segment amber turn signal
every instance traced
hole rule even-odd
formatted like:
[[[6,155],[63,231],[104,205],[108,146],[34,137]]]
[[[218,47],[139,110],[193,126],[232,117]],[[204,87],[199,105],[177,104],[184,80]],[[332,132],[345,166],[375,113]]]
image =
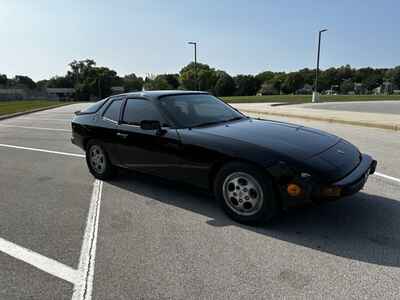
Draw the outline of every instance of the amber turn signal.
[[[301,187],[299,185],[295,184],[288,184],[287,189],[288,194],[293,197],[296,197],[301,195],[302,191]]]

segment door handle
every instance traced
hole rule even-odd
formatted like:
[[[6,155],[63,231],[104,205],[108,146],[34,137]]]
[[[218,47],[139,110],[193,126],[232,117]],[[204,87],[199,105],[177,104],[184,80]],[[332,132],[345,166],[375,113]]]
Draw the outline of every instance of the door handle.
[[[128,136],[128,134],[117,132],[116,135],[123,138],[127,138]]]

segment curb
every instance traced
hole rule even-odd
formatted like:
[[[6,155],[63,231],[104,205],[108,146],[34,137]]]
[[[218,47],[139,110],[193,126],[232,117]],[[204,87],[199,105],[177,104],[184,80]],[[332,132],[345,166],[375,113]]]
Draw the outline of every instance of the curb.
[[[307,116],[299,114],[294,113],[274,112],[261,112],[245,109],[241,109],[241,111],[249,113],[257,116],[258,117],[265,115],[270,115],[288,117],[299,118],[307,120],[320,121],[328,122],[333,123],[339,123],[343,124],[361,126],[365,127],[385,129],[397,131],[400,131],[400,124],[392,124],[374,123],[359,121],[346,120],[342,119],[330,118],[314,116]]]
[[[59,107],[70,105],[72,103],[67,103],[69,104],[61,104],[44,107],[26,111],[9,114],[0,116],[0,120],[4,120],[7,119],[24,115],[33,113],[47,110]]]

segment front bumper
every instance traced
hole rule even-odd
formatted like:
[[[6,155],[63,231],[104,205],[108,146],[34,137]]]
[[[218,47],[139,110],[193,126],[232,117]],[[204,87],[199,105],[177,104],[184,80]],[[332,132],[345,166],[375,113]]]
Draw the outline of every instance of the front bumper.
[[[335,200],[342,197],[351,195],[356,193],[362,189],[367,181],[368,177],[375,172],[377,165],[377,161],[367,154],[362,154],[360,163],[358,165],[350,174],[348,174],[343,178],[338,181],[327,184],[316,182],[311,177],[303,180],[301,179],[294,181],[302,188],[303,192],[299,197],[291,197],[286,191],[286,185],[281,189],[281,193],[283,193],[283,207],[285,208],[311,202],[320,202],[326,200]]]
[[[341,193],[340,196],[347,196],[355,193],[362,189],[367,181],[369,175],[374,174],[377,166],[377,161],[372,159],[369,155],[363,154],[360,163],[355,170],[354,170],[348,175],[344,178],[339,181],[332,184],[332,186],[336,187],[341,189]]]

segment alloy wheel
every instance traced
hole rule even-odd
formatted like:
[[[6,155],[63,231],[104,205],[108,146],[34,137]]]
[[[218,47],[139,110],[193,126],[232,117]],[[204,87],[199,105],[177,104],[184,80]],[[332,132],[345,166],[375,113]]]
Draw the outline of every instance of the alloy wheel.
[[[223,193],[224,199],[229,208],[239,215],[246,216],[250,216],[255,214],[260,211],[264,200],[262,188],[256,179],[250,175],[246,173],[242,172],[235,172],[227,176],[223,184]]]
[[[94,145],[90,147],[89,154],[89,160],[92,167],[95,172],[99,174],[103,174],[105,172],[106,168],[106,157],[104,152],[101,147],[97,145]]]

